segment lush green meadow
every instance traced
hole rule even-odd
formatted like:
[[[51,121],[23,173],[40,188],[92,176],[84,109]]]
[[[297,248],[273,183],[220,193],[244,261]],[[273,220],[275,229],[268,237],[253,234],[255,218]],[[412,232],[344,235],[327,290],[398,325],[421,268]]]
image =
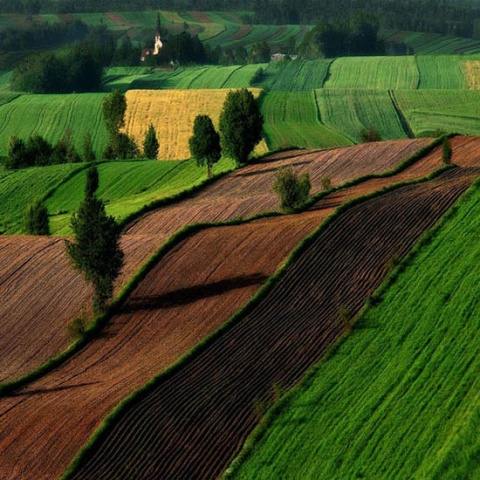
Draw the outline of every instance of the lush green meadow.
[[[463,89],[467,87],[462,68],[462,57],[453,55],[419,55],[415,57],[420,76],[419,85],[419,89]]]
[[[87,94],[36,95],[22,95],[7,102],[0,102],[0,117],[2,121],[0,125],[0,155],[6,155],[9,138],[14,135],[25,139],[32,135],[41,135],[51,142],[55,143],[63,137],[70,128],[77,149],[81,150],[84,134],[91,132],[94,148],[99,156],[107,143],[107,133],[103,121],[101,109],[101,104],[105,94],[101,93]]]
[[[323,87],[325,81],[327,76],[331,60],[318,60],[314,61],[284,61],[270,62],[263,75],[259,84],[263,88],[273,91],[305,91]]]
[[[282,403],[277,415],[238,470],[234,478],[371,479],[420,478],[451,480],[480,478],[478,452],[480,448],[480,357],[477,352],[480,342],[480,302],[477,294],[480,281],[480,245],[478,241],[480,226],[480,190],[477,186],[462,202],[456,212],[384,293],[380,304],[371,308],[329,358],[317,365],[301,386]]]
[[[330,76],[328,80],[325,84],[325,88],[335,88],[378,89],[403,89],[408,90],[417,88],[419,81],[419,75],[414,56],[407,56],[405,57],[346,57],[335,59],[330,66]]]
[[[180,161],[154,161],[107,162],[98,165],[99,177],[99,183],[98,196],[105,202],[107,213],[114,216],[117,220],[121,220],[153,201],[168,197],[199,184],[206,179],[206,169],[198,167],[194,160]],[[51,229],[54,234],[70,234],[69,223],[71,214],[77,209],[84,196],[85,181],[85,172],[80,172],[58,188],[47,201],[46,205],[49,212]],[[212,168],[214,175],[234,168],[233,162],[223,159]],[[53,167],[46,167],[47,170]]]
[[[285,148],[289,146],[304,147],[332,147],[353,144],[351,140],[319,122],[314,90],[309,92],[272,92],[262,98],[261,110],[265,120],[264,130],[267,143],[270,149]]]
[[[24,217],[28,204],[37,198],[41,199],[75,172],[84,168],[83,164],[68,164],[64,165],[57,165],[46,167],[34,167],[15,171],[0,169],[0,234],[6,233],[11,234],[23,233],[23,227]]]
[[[259,68],[266,69],[268,64],[256,64],[240,66],[211,66],[180,68],[173,70],[160,70],[133,68],[113,68],[108,70],[104,82],[106,90],[118,89],[124,91],[131,89],[196,89],[239,88],[251,86],[256,73]]]
[[[421,90],[417,91],[399,91],[394,93],[398,104],[416,136],[428,136],[438,130],[448,132],[476,135],[480,135],[480,91],[468,90]]]
[[[388,92],[380,90],[341,90],[325,89],[316,91],[316,97],[321,119],[323,123],[352,141],[352,143],[361,143],[360,131],[375,127],[383,140],[405,138],[407,137]]]

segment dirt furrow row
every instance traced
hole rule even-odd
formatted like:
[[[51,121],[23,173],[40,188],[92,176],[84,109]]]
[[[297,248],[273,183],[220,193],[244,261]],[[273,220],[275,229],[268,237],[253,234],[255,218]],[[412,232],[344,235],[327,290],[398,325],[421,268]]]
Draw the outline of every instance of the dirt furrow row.
[[[479,171],[458,169],[426,183],[404,187],[363,203],[345,212],[329,225],[253,312],[217,339],[204,351],[163,382],[142,401],[134,405],[101,443],[90,460],[75,478],[120,478],[131,476],[146,478],[216,478],[227,465],[258,420],[259,402],[272,402],[275,384],[288,388],[298,381],[306,370],[321,357],[325,350],[344,330],[338,312],[343,304],[352,305],[352,313],[356,312],[385,276],[389,259],[394,255],[404,256],[425,230],[431,227],[468,187]],[[266,313],[261,314],[263,304],[267,304]]]
[[[193,198],[142,217],[127,232],[122,243],[125,253],[126,264],[121,277],[117,283],[117,292],[133,274],[164,242],[168,236],[190,223],[219,221],[254,215],[266,210],[277,209],[277,201],[271,189],[271,184],[275,170],[284,163],[291,163],[304,171],[310,171],[313,179],[314,190],[319,190],[321,176],[326,175],[336,184],[365,173],[388,171],[428,143],[430,138],[410,141],[396,141],[325,151],[283,153],[234,173],[208,187]],[[0,236],[0,292],[4,300],[0,305],[0,319],[8,319],[0,323],[0,381],[12,380],[33,369],[61,351],[68,343],[67,324],[81,313],[82,308],[90,308],[91,293],[82,280],[71,268],[65,255],[62,241],[32,237],[14,237]],[[35,266],[25,265],[12,276],[12,272],[23,262],[35,258]],[[52,242],[50,258],[41,254],[46,243]],[[27,306],[27,298],[36,300]]]
[[[0,431],[6,432],[0,439],[0,475],[22,474],[22,478],[51,478],[59,475],[105,416],[122,398],[171,364],[224,322],[255,293],[298,243],[331,213],[339,203],[413,176],[423,177],[441,165],[441,154],[438,150],[418,164],[393,177],[365,182],[362,188],[352,187],[325,197],[312,211],[297,215],[265,219],[234,227],[209,228],[187,239],[172,250],[160,261],[131,295],[120,314],[114,317],[98,339],[58,369],[9,398],[0,401]],[[58,411],[66,412],[59,422]],[[125,235],[125,239],[137,238],[133,235]]]

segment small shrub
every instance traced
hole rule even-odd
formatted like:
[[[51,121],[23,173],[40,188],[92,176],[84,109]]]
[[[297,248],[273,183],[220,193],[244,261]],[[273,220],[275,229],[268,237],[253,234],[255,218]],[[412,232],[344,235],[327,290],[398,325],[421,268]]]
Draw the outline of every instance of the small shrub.
[[[442,159],[445,165],[450,165],[451,163],[452,153],[452,149],[450,140],[446,137],[443,141],[442,148]]]
[[[323,189],[323,190],[327,191],[331,189],[332,187],[332,183],[330,178],[328,177],[322,177],[321,181],[321,185]]]
[[[340,306],[338,312],[338,316],[342,324],[345,331],[346,332],[351,332],[352,328],[352,317],[353,319],[351,312],[344,305]]]
[[[387,268],[389,272],[393,271],[398,265],[400,263],[400,259],[398,255],[396,254],[394,254],[389,260],[387,264]]]
[[[363,143],[375,142],[381,140],[381,136],[378,130],[373,126],[371,126],[367,129],[362,129],[360,132],[360,137]]]
[[[290,210],[301,207],[308,199],[311,187],[310,177],[308,173],[298,175],[291,166],[279,168],[275,175],[273,187],[274,192],[279,196],[282,210]]]
[[[50,235],[48,211],[44,203],[40,200],[36,200],[29,205],[26,212],[25,221],[25,232],[30,235]]]
[[[272,385],[273,393],[274,397],[274,401],[276,404],[285,393],[285,390],[282,385],[276,382],[275,381]]]
[[[88,323],[86,312],[82,311],[80,315],[67,325],[67,329],[68,335],[71,340],[76,340],[82,338],[85,334]]]
[[[259,422],[261,423],[267,410],[267,406],[265,402],[261,401],[258,397],[255,397],[253,404],[256,415]]]

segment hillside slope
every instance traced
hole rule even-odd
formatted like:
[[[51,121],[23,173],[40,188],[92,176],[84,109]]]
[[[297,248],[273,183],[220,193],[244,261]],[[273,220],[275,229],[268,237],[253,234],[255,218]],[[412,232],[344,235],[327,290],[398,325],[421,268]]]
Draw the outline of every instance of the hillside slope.
[[[101,420],[123,397],[171,364],[224,322],[257,291],[267,277],[271,275],[300,240],[309,233],[340,204],[350,199],[405,179],[421,177],[441,166],[441,156],[438,150],[393,177],[370,180],[359,185],[341,190],[326,197],[312,210],[303,214],[265,219],[237,226],[209,228],[189,237],[163,257],[132,294],[118,315],[112,319],[100,337],[62,366],[13,396],[0,401],[0,426],[7,434],[0,442],[0,463],[5,475],[20,474],[28,478],[48,478],[60,474]],[[59,422],[54,412],[60,408],[69,413]],[[337,170],[334,162],[331,168]]]
[[[407,478],[440,478],[445,479],[478,478],[480,472],[478,463],[480,415],[480,303],[477,290],[480,280],[478,232],[480,228],[480,191],[477,186],[461,203],[455,214],[418,253],[396,280],[384,293],[380,304],[370,309],[336,353],[325,362],[320,362],[306,383],[282,406],[281,411],[233,478],[291,478],[295,477],[340,479],[357,477],[382,479]]]
[[[354,315],[388,273],[388,262],[394,254],[403,257],[427,229],[431,227],[470,185],[480,170],[458,168],[428,182],[400,188],[350,208],[338,217],[316,237],[268,294],[249,313],[174,372],[163,378],[140,401],[130,405],[88,454],[81,468],[70,478],[87,479],[133,476],[139,478],[217,478],[256,424],[263,405],[273,400],[275,389],[291,388],[343,332],[342,308]]]

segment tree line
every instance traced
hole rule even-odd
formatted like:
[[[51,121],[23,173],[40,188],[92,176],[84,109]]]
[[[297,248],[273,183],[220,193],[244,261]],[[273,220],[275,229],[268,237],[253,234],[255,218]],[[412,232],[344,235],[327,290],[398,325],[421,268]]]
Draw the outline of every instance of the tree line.
[[[179,11],[200,10],[251,11],[244,16],[245,21],[261,24],[314,24],[320,21],[332,22],[355,14],[361,11],[372,13],[378,17],[382,28],[387,28],[447,34],[470,37],[479,32],[480,7],[475,1],[441,0],[354,0],[283,0],[237,0],[234,5],[228,0],[61,0],[1,0],[0,12],[33,14],[48,13],[100,12],[117,11],[154,10],[159,9]]]

